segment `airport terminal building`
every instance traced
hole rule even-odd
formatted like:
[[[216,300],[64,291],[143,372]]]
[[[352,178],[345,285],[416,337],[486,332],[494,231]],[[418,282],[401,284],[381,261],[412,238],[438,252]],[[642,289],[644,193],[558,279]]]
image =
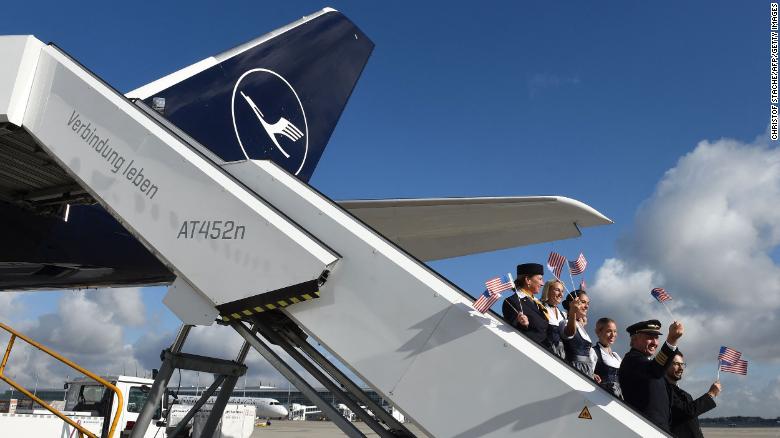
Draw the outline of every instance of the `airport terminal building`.
[[[294,404],[309,405],[315,404],[294,387],[284,388],[261,386],[250,386],[246,388],[238,388],[234,390],[233,396],[244,397],[253,397],[272,398],[289,408]],[[66,391],[61,388],[44,388],[36,390],[35,395],[47,401],[64,400]],[[323,388],[318,388],[317,392],[324,400],[335,406],[342,402],[329,391]],[[362,388],[363,392],[367,394],[372,400],[381,406],[386,408],[390,405],[378,394],[374,390],[367,388]],[[23,400],[28,398],[16,390],[6,390],[0,396],[0,400],[18,399]],[[206,388],[188,387],[178,388],[178,395],[201,395]],[[169,387],[170,391],[176,393],[177,387]]]

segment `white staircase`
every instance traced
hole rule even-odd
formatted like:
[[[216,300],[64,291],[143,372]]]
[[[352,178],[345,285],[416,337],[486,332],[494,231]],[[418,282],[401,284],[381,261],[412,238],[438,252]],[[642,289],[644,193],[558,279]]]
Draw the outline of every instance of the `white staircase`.
[[[210,324],[219,313],[227,320],[250,316],[273,307],[284,307],[284,312],[346,366],[433,437],[515,436],[663,436],[663,433],[593,383],[551,355],[493,315],[476,313],[468,295],[317,191],[269,161],[221,162],[122,96],[54,46],[46,46],[31,37],[0,37],[0,51],[6,55],[0,70],[0,119],[25,128],[48,154],[178,276],[166,301],[187,324]],[[319,298],[297,303],[292,299],[276,305],[263,299],[280,291],[295,292]],[[593,419],[580,418],[585,408]]]

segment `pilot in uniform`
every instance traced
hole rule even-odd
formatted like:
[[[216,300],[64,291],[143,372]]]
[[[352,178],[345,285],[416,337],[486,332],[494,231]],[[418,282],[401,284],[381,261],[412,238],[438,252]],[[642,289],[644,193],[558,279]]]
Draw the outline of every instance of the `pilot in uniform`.
[[[628,327],[627,331],[631,336],[631,350],[624,356],[619,369],[619,381],[625,402],[631,406],[664,431],[670,433],[671,415],[671,400],[665,377],[667,365],[673,360],[677,340],[682,336],[682,324],[677,322],[673,323],[666,341],[653,359],[652,354],[657,348],[661,325],[659,320],[649,320],[636,323]]]
[[[516,293],[505,299],[502,307],[502,311],[505,321],[524,333],[531,339],[550,350],[551,346],[547,338],[548,322],[547,312],[544,306],[534,295],[539,292],[542,282],[541,277],[544,273],[542,265],[534,263],[526,263],[517,266]],[[523,327],[516,319],[521,311],[528,319],[528,327]]]

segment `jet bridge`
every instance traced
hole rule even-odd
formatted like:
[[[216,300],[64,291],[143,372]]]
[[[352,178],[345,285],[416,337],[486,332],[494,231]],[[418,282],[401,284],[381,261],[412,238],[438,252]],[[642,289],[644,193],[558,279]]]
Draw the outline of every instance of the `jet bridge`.
[[[606,392],[493,315],[476,313],[467,294],[322,194],[270,161],[223,162],[139,102],[129,101],[58,48],[29,37],[1,37],[0,46],[5,62],[0,68],[0,120],[6,132],[23,132],[35,153],[56,163],[52,185],[72,182],[107,210],[178,277],[164,300],[186,324],[211,324],[215,318],[234,327],[251,346],[268,355],[256,332],[275,344],[299,347],[329,374],[338,374],[315,349],[306,350],[304,338],[308,335],[431,436],[454,437],[529,435],[664,436],[662,432]],[[350,392],[343,375],[335,378]],[[306,360],[290,348],[292,358]],[[184,338],[176,340],[176,354]],[[357,430],[344,429],[354,437]]]

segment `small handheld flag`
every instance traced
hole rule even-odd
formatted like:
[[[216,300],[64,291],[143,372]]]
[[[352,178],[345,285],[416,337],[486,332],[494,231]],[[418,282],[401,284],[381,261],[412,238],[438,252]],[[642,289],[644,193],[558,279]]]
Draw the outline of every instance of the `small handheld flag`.
[[[584,278],[582,278],[579,287],[580,290],[585,291],[587,288],[586,282],[585,282]]]
[[[729,363],[733,363],[738,361],[741,357],[741,353],[729,347],[723,346],[719,350],[718,359],[722,361]]]
[[[486,289],[474,303],[474,308],[481,313],[485,313],[494,304],[498,301],[501,297],[499,293],[494,293]]]
[[[501,298],[501,292],[510,289],[514,289],[514,284],[511,274],[508,273],[504,276],[491,279],[485,282],[486,289],[474,304],[474,308],[481,313],[485,313],[496,302]]]
[[[732,363],[728,363],[721,360],[719,371],[728,372],[743,375],[747,374],[748,361],[739,359]]]
[[[567,263],[566,258],[561,255],[554,252],[551,252],[548,258],[547,265],[548,269],[552,272],[555,277],[560,280],[560,276],[562,271],[563,266]]]
[[[666,306],[665,302],[673,299],[663,288],[655,288],[651,290],[651,294],[656,300],[662,304],[669,314],[672,320],[677,320],[672,314],[668,307]]]
[[[495,293],[499,293],[509,289],[513,289],[514,285],[510,273],[502,277],[497,277],[489,280],[485,282],[487,290]]]
[[[582,274],[585,270],[587,266],[587,261],[583,253],[580,253],[577,259],[574,261],[569,262],[569,264],[571,275],[578,275]]]
[[[662,288],[656,288],[652,289],[651,294],[655,299],[661,303],[663,303],[667,301],[672,300],[672,297]]]

